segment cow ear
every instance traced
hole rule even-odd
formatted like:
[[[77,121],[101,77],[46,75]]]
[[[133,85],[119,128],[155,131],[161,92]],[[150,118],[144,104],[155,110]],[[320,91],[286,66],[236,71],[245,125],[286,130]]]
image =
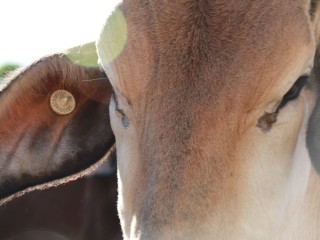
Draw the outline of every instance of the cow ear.
[[[108,104],[112,89],[105,74],[97,67],[87,67],[76,64],[64,54],[59,54],[44,58],[25,69],[10,79],[8,85],[0,92],[0,205],[16,197],[33,190],[46,188],[70,181],[89,173],[114,153],[114,137],[109,123]]]

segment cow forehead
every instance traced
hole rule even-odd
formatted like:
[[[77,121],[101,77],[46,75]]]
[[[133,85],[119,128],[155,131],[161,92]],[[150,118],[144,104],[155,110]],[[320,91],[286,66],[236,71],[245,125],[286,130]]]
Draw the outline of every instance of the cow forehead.
[[[307,4],[302,1],[208,1],[124,1],[120,8],[126,22],[126,41],[123,48],[115,60],[111,63],[102,61],[114,87],[131,100],[136,98],[144,100],[140,95],[156,95],[171,90],[188,92],[193,87],[203,94],[207,91],[224,94],[224,89],[244,87],[248,89],[257,88],[264,89],[282,78],[296,62],[298,58],[303,62],[308,48],[312,44],[312,39],[309,24]]]

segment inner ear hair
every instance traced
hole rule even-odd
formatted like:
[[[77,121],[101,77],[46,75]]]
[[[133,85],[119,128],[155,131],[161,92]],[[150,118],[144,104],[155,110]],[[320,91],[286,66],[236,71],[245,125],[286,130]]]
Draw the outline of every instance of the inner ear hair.
[[[6,80],[6,82],[12,84],[7,86],[11,87],[14,86],[15,82],[19,80],[19,85],[23,88],[25,87],[34,91],[34,92],[42,94],[45,89],[47,89],[48,85],[51,81],[54,85],[58,82],[61,87],[71,88],[77,87],[79,83],[79,79],[83,79],[87,77],[89,81],[91,76],[95,74],[98,68],[89,68],[78,65],[69,60],[64,54],[56,54],[41,59],[30,66],[20,71],[17,71],[12,74],[10,74]],[[2,89],[2,93],[6,93],[6,88]],[[32,81],[26,77],[28,76],[32,76]]]
[[[49,94],[50,95],[54,90],[63,89],[70,91],[77,97],[80,89],[88,96],[95,91],[90,90],[93,86],[95,89],[102,84],[106,85],[107,79],[104,73],[98,67],[85,67],[72,62],[65,54],[56,54],[41,59],[30,66],[24,69],[15,72],[9,75],[4,84],[7,84],[0,93],[0,99],[5,102],[4,106],[10,106],[17,100],[20,102],[27,103],[31,99],[40,98]],[[0,116],[5,110],[10,112],[10,108],[3,107],[0,111]],[[102,78],[105,81],[94,81]],[[23,88],[24,94],[20,93]],[[97,84],[97,82],[101,82],[101,84]]]

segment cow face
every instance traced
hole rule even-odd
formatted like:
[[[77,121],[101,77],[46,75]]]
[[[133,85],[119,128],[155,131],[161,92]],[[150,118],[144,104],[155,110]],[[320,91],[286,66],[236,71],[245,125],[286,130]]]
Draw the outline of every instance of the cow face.
[[[317,2],[303,1],[244,1],[240,2],[210,1],[151,1],[143,4],[139,1],[124,1],[123,5],[110,17],[97,45],[101,63],[114,89],[110,107],[111,125],[116,138],[119,187],[119,211],[125,239],[295,239],[301,232],[285,229],[289,216],[294,215],[288,225],[292,225],[300,218],[309,218],[312,213],[312,197],[309,189],[319,190],[317,168],[319,144],[309,145],[313,156],[313,168],[311,165],[306,144],[306,134],[309,118],[314,108],[317,116],[316,97],[316,76],[313,67],[318,39],[317,16]],[[310,141],[315,143],[318,136],[316,120],[311,120]],[[115,35],[110,29],[117,32],[126,44],[118,43],[117,48],[110,45]],[[304,213],[294,214],[298,203]],[[312,224],[304,227],[312,232],[316,227]]]
[[[9,198],[31,190],[58,184],[88,173],[92,164],[97,165],[113,153],[114,133],[117,151],[119,194],[118,209],[125,239],[318,239],[320,235],[318,228],[320,220],[318,197],[320,193],[319,164],[319,131],[317,127],[319,113],[317,101],[318,94],[317,49],[319,36],[318,19],[318,2],[306,0],[238,1],[123,1],[109,18],[97,44],[99,60],[105,74],[98,69],[80,66],[60,55],[49,57],[35,64],[17,76],[1,94],[0,131],[2,196]],[[61,115],[49,105],[55,90],[67,90],[73,95],[76,106],[70,113]],[[60,103],[66,105],[68,97],[63,97]],[[106,110],[110,98],[109,115]]]

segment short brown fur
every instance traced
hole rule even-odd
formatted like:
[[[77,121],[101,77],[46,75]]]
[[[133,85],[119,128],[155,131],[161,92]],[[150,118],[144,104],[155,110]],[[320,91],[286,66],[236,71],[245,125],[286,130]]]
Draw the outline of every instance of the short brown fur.
[[[310,25],[310,14],[316,11],[317,5],[308,1],[289,0],[255,1],[210,1],[206,0],[188,1],[151,1],[136,0],[123,2],[121,8],[127,20],[129,37],[126,47],[118,59],[108,66],[108,71],[119,76],[114,82],[114,87],[132,104],[128,111],[128,115],[137,131],[138,151],[139,159],[135,160],[142,175],[136,176],[135,183],[122,183],[139,189],[130,201],[133,207],[127,210],[135,213],[138,229],[143,232],[141,239],[147,239],[161,234],[168,228],[189,229],[215,214],[220,216],[220,210],[237,201],[237,194],[234,188],[240,180],[238,169],[244,164],[240,161],[238,149],[244,134],[252,128],[257,128],[258,120],[267,110],[265,106],[272,102],[280,102],[282,96],[290,87],[290,82],[285,89],[280,89],[280,81],[291,73],[291,68],[301,52],[301,56],[314,46],[314,37]],[[233,211],[235,223],[238,214]],[[144,59],[138,63],[133,59]]]

